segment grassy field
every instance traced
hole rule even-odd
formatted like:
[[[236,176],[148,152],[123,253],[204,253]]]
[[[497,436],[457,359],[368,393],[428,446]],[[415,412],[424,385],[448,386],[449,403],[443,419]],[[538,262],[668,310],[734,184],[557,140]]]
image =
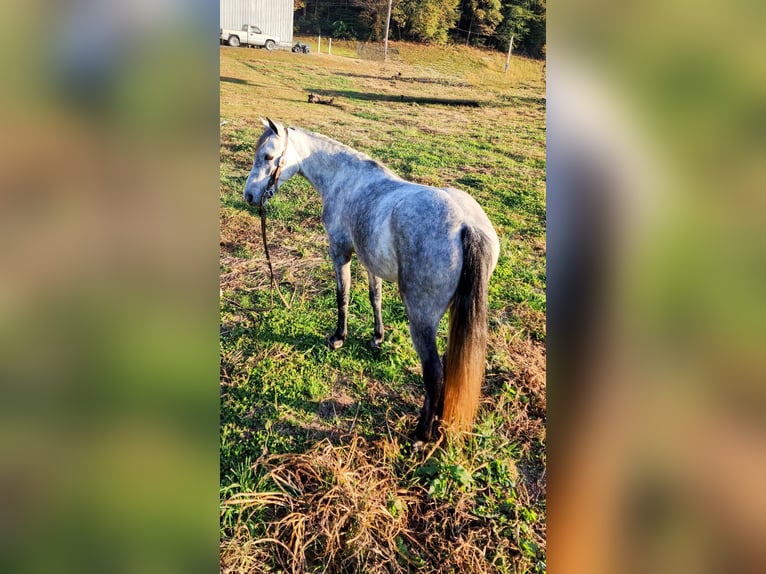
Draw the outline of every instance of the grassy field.
[[[354,43],[333,42],[333,56],[221,47],[220,271],[221,275],[221,471],[221,569],[225,572],[542,572],[546,570],[545,427],[545,88],[541,62],[513,57],[508,75],[503,73],[504,55],[457,46],[442,49],[395,43],[389,63],[358,59]],[[334,329],[336,313],[334,277],[320,218],[320,196],[299,176],[283,184],[268,206],[268,237],[273,266],[290,308],[271,294],[257,213],[240,199],[261,127],[259,115],[324,134],[378,158],[402,176],[419,183],[457,186],[474,195],[493,221],[501,241],[501,257],[490,284],[490,334],[482,402],[475,429],[462,444],[440,444],[414,453],[407,437],[415,425],[424,394],[418,361],[409,337],[406,316],[395,285],[384,283],[383,306],[386,340],[380,353],[371,352],[372,319],[365,272],[354,259],[349,310],[349,337],[341,350],[331,352],[322,341]],[[424,98],[478,100],[479,107],[424,104]],[[335,100],[332,106],[307,104],[308,93]],[[440,349],[445,345],[446,319],[441,324]]]

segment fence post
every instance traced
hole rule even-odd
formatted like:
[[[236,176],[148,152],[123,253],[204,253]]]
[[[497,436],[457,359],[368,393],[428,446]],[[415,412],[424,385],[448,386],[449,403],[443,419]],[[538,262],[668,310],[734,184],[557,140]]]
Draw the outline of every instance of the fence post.
[[[329,44],[328,50],[328,54],[331,55],[332,42],[332,38],[329,38],[328,42]]]
[[[318,37],[318,43],[317,50],[317,54],[321,53],[321,33]]]
[[[388,13],[386,23],[385,31],[384,52],[384,61],[388,61],[388,40],[390,23],[392,8],[392,1],[394,0],[389,0],[388,7]]]
[[[505,73],[507,73],[508,72],[511,54],[512,46],[514,38],[514,35],[511,35],[509,43],[508,53],[506,62],[505,67]]]

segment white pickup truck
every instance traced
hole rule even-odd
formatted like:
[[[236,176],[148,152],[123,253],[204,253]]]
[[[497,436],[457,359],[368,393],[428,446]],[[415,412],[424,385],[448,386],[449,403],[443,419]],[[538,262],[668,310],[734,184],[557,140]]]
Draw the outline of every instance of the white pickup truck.
[[[265,34],[257,27],[253,25],[244,24],[240,30],[226,29],[220,28],[220,41],[233,47],[244,46],[260,46],[264,47],[268,50],[273,50],[279,42],[278,37],[271,35]]]

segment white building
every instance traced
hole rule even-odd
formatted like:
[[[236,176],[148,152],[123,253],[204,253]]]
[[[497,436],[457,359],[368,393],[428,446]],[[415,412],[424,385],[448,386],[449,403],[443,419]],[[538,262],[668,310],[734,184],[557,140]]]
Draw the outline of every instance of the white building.
[[[281,42],[292,44],[293,34],[294,0],[220,0],[220,28],[240,29],[244,23],[257,26],[266,34],[272,34],[277,36]]]

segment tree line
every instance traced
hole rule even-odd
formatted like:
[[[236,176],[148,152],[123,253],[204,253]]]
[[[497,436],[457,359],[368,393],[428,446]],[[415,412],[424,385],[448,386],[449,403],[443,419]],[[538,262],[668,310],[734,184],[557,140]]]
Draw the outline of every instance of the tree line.
[[[509,41],[513,36],[513,51],[537,58],[545,57],[546,33],[546,0],[392,0],[389,39],[441,44],[450,42],[502,50],[507,50]],[[339,39],[354,39],[366,41],[383,41],[390,0],[295,0],[295,29],[298,34],[320,34]]]

